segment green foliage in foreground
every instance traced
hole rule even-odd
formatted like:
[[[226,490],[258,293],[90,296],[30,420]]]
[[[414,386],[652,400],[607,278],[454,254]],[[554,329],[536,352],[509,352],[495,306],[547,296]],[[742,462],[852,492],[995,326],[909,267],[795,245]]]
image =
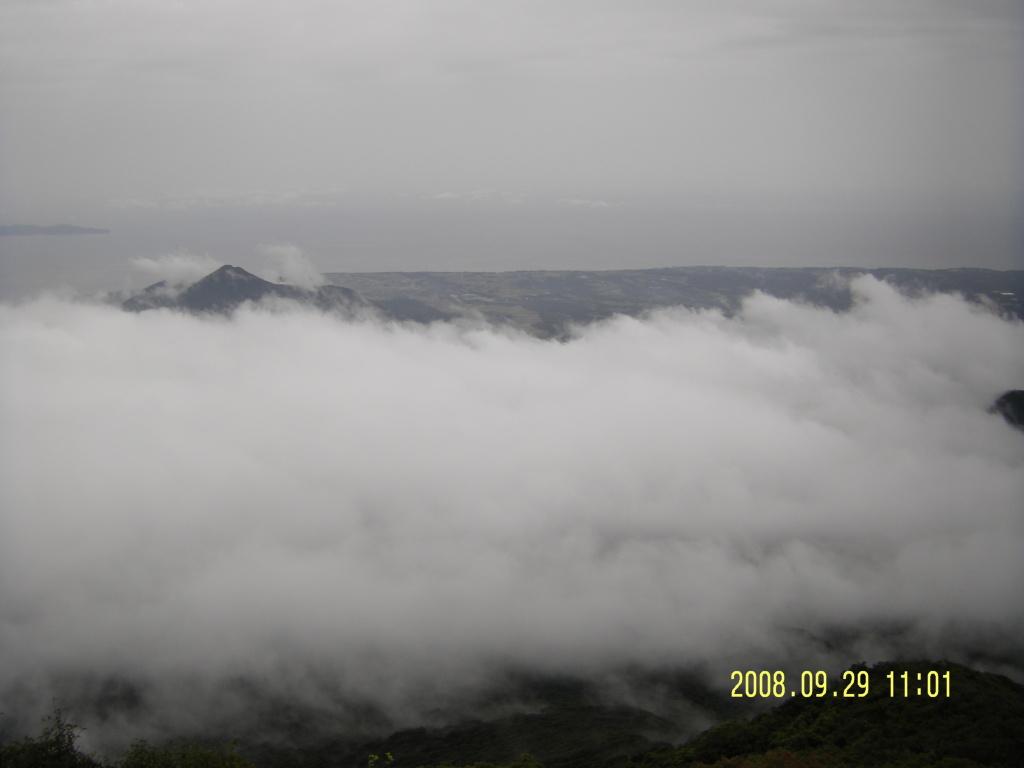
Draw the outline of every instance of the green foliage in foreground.
[[[234,745],[224,748],[214,748],[198,745],[188,745],[153,747],[142,740],[133,744],[127,753],[115,763],[115,768],[252,768],[251,763],[242,759],[236,754]]]
[[[105,764],[79,750],[76,743],[80,727],[67,720],[63,712],[59,709],[43,720],[47,724],[40,735],[0,746],[0,768],[255,768],[236,754],[234,745],[224,748],[215,748],[192,744],[173,744],[156,747],[140,741],[135,742],[123,756],[111,763]]]
[[[6,744],[0,747],[0,768],[91,768],[100,764],[88,756],[78,751],[75,744],[79,727],[67,721],[62,711],[58,709],[51,715],[44,719],[45,726],[39,737]]]
[[[544,768],[541,764],[537,763],[530,754],[523,754],[517,759],[503,766],[496,766],[492,763],[488,762],[477,762],[462,768]],[[443,765],[436,768],[458,768],[457,766]]]
[[[134,742],[125,754],[112,762],[104,763],[80,751],[76,744],[80,727],[68,721],[62,710],[58,709],[44,719],[45,727],[38,737],[30,737],[0,746],[0,768],[257,768],[253,764],[241,758],[236,752],[236,745],[213,747],[196,744],[167,744],[155,747],[142,740]],[[478,762],[465,768],[544,768],[527,753],[502,767],[485,762]],[[368,755],[367,768],[387,767],[394,761],[392,755],[386,752],[383,762],[378,755]]]
[[[728,722],[705,731],[682,746],[656,745],[644,740],[606,740],[600,748],[569,738],[586,723],[586,709],[566,708],[550,719],[542,715],[512,717],[503,723],[537,755],[546,768],[1008,768],[1021,765],[1024,754],[1024,687],[1006,678],[953,664],[926,662],[853,667],[870,675],[870,694],[860,697],[794,697],[748,721]],[[427,765],[448,768],[467,763],[463,768],[542,768],[528,753],[512,759],[511,737],[503,741],[491,722],[458,731],[418,729],[397,734],[402,738],[362,752],[359,759],[337,753],[295,750],[272,761],[274,766],[311,766],[315,768],[397,768]],[[0,768],[253,768],[267,764],[255,751],[245,761],[232,746],[223,748],[184,744],[153,746],[139,740],[118,760],[106,764],[79,751],[75,744],[78,729],[59,710],[48,718],[40,736],[0,745]],[[886,673],[908,671],[913,679],[934,670],[951,672],[951,695],[933,697],[892,695]],[[632,722],[626,714],[608,710],[600,724],[610,729],[615,723]],[[492,762],[470,762],[504,743],[503,751],[492,751]]]

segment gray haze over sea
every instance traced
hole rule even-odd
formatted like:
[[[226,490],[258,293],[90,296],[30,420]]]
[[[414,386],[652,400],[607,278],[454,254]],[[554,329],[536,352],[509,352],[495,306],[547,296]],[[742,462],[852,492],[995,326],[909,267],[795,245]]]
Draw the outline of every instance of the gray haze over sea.
[[[337,193],[312,196],[298,203],[257,200],[242,204],[235,200],[148,204],[89,204],[79,201],[50,206],[6,206],[4,223],[73,224],[112,230],[104,235],[0,237],[0,300],[20,299],[44,289],[70,288],[85,293],[145,286],[150,275],[132,266],[136,259],[150,260],[177,254],[208,257],[211,268],[228,262],[257,271],[266,264],[265,246],[289,245],[299,248],[320,272],[451,271],[499,271],[553,269],[615,269],[702,265],[755,266],[833,266],[946,268],[968,266],[1000,269],[1021,268],[1019,215],[967,206],[893,204],[884,199],[824,198],[801,206],[753,198],[710,197],[588,200],[485,191],[463,196],[439,194],[417,198],[351,199]]]

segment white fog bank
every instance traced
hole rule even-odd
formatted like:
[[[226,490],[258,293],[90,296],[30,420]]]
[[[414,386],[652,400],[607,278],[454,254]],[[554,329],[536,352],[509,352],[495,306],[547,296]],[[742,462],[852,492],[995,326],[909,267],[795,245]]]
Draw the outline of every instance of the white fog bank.
[[[303,693],[289,670],[304,665],[332,672],[341,690],[398,711],[413,693],[472,687],[491,669],[508,667],[587,674],[628,666],[753,664],[755,660],[805,668],[815,644],[798,640],[844,631],[854,638],[843,653],[874,661],[896,651],[921,656],[1023,658],[1024,435],[985,410],[1002,391],[1024,386],[1024,329],[946,295],[909,301],[868,277],[856,282],[860,303],[847,315],[755,295],[736,318],[675,310],[583,328],[569,343],[541,341],[501,329],[347,323],[322,313],[241,310],[229,321],[158,311],[135,314],[51,297],[0,310],[0,696],[46,691],[65,674],[145,679],[170,702],[184,681],[248,676]]]

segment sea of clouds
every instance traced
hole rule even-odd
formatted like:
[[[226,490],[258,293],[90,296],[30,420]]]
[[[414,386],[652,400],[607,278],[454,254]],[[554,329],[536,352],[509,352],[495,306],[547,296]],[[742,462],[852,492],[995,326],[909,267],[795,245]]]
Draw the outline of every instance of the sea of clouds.
[[[908,299],[868,277],[855,282],[857,305],[845,314],[754,294],[735,317],[675,309],[583,327],[565,342],[539,340],[511,330],[470,324],[405,325],[248,306],[228,318],[194,316],[163,310],[134,314],[101,304],[46,296],[0,309],[0,710],[35,716],[96,681],[127,680],[160,722],[193,729],[244,704],[216,693],[230,681],[247,680],[299,702],[330,695],[377,706],[395,725],[415,723],[428,708],[486,687],[502,669],[593,676],[624,668],[699,667],[726,693],[729,669],[814,669],[901,655],[982,662],[1009,671],[1024,669],[1024,435],[985,410],[1005,390],[1024,385],[1024,327],[947,295]]]

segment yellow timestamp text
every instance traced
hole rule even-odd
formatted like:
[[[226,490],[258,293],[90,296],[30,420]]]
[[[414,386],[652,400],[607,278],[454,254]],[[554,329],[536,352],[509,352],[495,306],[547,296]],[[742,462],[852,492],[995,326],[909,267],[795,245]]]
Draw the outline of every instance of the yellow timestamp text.
[[[786,672],[779,670],[742,671],[738,670],[730,673],[730,678],[734,681],[731,696],[738,698],[786,698],[790,697],[817,698],[829,696],[840,698],[862,698],[868,696],[871,689],[871,676],[866,669],[844,671],[839,679],[831,679],[825,671],[802,671],[799,676],[799,685],[791,684]],[[933,698],[951,696],[950,671],[933,671],[925,673],[898,673],[890,671],[886,677],[888,681],[887,692],[890,697],[902,697],[925,696]],[[885,687],[880,686],[879,695],[885,695]]]
[[[786,673],[780,670],[772,671],[733,671],[729,677],[736,682],[730,696],[745,698],[783,698],[797,696],[806,697],[823,697],[829,695],[847,697],[863,697],[868,695],[870,687],[870,677],[867,670],[843,672],[841,683],[835,687],[831,686],[827,673],[823,671],[804,671],[800,673],[799,687],[790,687]]]

